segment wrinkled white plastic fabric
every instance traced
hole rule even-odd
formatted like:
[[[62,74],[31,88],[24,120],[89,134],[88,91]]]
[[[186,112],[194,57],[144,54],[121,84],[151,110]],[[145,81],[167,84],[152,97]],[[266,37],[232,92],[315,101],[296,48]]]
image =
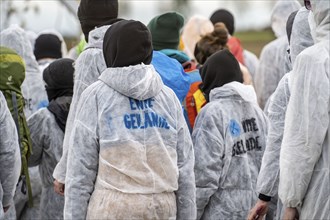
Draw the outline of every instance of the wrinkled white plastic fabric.
[[[236,82],[233,82],[212,90],[210,96],[210,101],[198,114],[192,136],[195,153],[196,202],[197,204],[197,219],[246,219],[249,211],[257,200],[257,193],[255,190],[257,178],[260,169],[262,157],[266,146],[267,124],[267,120],[265,115],[258,105],[253,87]]]
[[[70,108],[69,114],[67,120],[66,126],[66,130],[63,143],[63,154],[53,173],[53,177],[61,183],[65,183],[67,160],[68,148],[69,142],[69,138],[71,134],[74,119],[76,114],[78,102],[83,91],[90,85],[96,81],[100,75],[102,71],[106,69],[106,65],[103,56],[102,48],[103,38],[105,33],[110,26],[103,26],[90,32],[89,37],[89,44],[87,45],[88,49],[85,49],[79,56],[75,63],[74,84],[74,91]]]
[[[35,112],[40,108],[47,106],[48,102],[47,94],[45,88],[35,57],[33,53],[29,38],[24,30],[17,26],[13,25],[8,28],[4,30],[0,33],[0,44],[13,50],[19,54],[23,59],[25,63],[26,72],[25,79],[21,87],[23,95],[25,102],[24,112],[26,117],[27,118]]]
[[[46,107],[33,114],[27,121],[30,131],[33,147],[33,153],[29,159],[29,165],[35,166],[39,164],[39,171],[43,186],[42,191],[40,209],[40,219],[63,219],[64,197],[59,195],[54,191],[53,184],[53,176],[52,178],[53,171],[62,154],[62,147],[64,134],[57,124],[54,116]]]
[[[279,172],[279,162],[281,145],[283,137],[285,116],[290,96],[289,82],[291,73],[288,73],[283,76],[271,98],[270,98],[268,107],[266,110],[270,123],[269,131],[267,139],[267,146],[263,158],[261,169],[258,178],[257,187],[257,191],[262,194],[272,197],[276,199],[278,194]],[[296,15],[293,23],[290,43],[291,59],[293,64],[298,54],[305,49],[313,45],[313,41],[308,22],[309,11],[302,7]],[[277,203],[276,219],[282,219],[282,204],[279,199]]]
[[[255,86],[259,104],[262,109],[264,108],[266,104],[268,99],[272,94],[275,90],[279,82],[284,75],[286,73],[291,70],[287,52],[288,46],[288,40],[286,34],[286,24],[287,20],[291,13],[295,11],[300,9],[300,5],[298,1],[278,0],[273,9],[271,23],[272,21],[272,27],[275,34],[278,38],[268,44],[263,48],[261,53],[260,58],[259,66],[256,72],[254,79]]]
[[[293,69],[292,76],[292,82],[290,86],[291,95],[286,115],[284,135],[281,149],[280,160],[280,171],[279,196],[285,206],[301,208],[300,219],[329,219],[330,213],[330,180],[329,171],[330,169],[329,116],[330,109],[329,104],[330,95],[329,76],[330,14],[330,5],[329,1],[317,0],[313,0],[312,5],[316,27],[316,40],[315,45],[305,50],[297,57]]]
[[[7,106],[7,103],[2,93],[0,91],[0,171],[1,169],[0,176],[0,219],[3,219],[4,217],[3,207],[12,206],[12,202],[14,194],[20,173],[21,167],[21,163],[20,150],[19,146],[16,126],[9,110]]]
[[[174,92],[164,85],[152,65],[142,65],[119,68],[109,68],[104,71],[97,82],[88,87],[83,93],[79,102],[70,140],[67,171],[65,182],[66,186],[64,215],[65,219],[77,219],[92,218],[104,219],[135,218],[192,219],[196,218],[194,164],[194,156],[191,138],[182,113],[182,108]]]
[[[287,20],[291,13],[295,11],[300,9],[301,5],[300,4],[297,0],[278,0],[273,8],[273,9],[271,13],[271,27],[277,38],[284,36],[286,36],[286,26]]]

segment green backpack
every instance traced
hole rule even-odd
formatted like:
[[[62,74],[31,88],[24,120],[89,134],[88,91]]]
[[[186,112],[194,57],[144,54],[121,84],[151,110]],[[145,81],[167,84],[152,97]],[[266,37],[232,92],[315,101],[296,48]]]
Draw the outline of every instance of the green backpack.
[[[26,194],[26,189],[27,187],[29,202],[29,206],[33,206],[32,199],[32,192],[29,174],[28,169],[28,159],[32,152],[32,143],[30,137],[30,133],[23,110],[24,106],[24,99],[22,95],[21,86],[25,78],[25,65],[23,59],[14,51],[8,48],[0,47],[0,89],[6,99],[8,107],[11,113],[16,124],[20,147],[22,165],[21,172],[20,180],[22,180],[22,193]]]

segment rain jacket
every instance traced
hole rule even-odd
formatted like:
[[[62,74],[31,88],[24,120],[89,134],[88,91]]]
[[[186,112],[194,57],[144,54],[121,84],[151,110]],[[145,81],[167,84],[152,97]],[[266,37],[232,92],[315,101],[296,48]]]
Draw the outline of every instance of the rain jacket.
[[[25,79],[22,85],[22,90],[23,96],[25,100],[25,104],[24,113],[27,118],[39,109],[48,105],[48,100],[41,74],[39,70],[38,64],[36,60],[28,37],[25,31],[17,26],[12,26],[0,32],[0,44],[6,47],[10,48],[14,50],[24,59],[26,66],[26,70]]]
[[[275,5],[273,9],[272,16],[272,28],[275,34],[278,38],[265,46],[261,52],[259,66],[255,75],[254,80],[254,84],[255,86],[259,104],[261,108],[264,108],[268,99],[275,90],[279,82],[286,72],[287,73],[290,69],[289,64],[289,60],[287,56],[287,50],[289,45],[286,33],[286,23],[289,16],[293,11],[299,10],[301,6],[298,1],[291,1],[279,0]]]
[[[62,154],[62,148],[64,136],[63,132],[57,123],[54,114],[49,111],[48,108],[43,108],[38,111],[29,118],[27,122],[30,129],[31,137],[33,144],[33,155],[30,156],[29,165],[33,166],[38,165],[43,187],[42,191],[40,209],[40,219],[63,219],[64,197],[58,194],[54,191],[52,174],[57,163],[60,159]],[[67,97],[61,97],[61,99],[65,99]]]
[[[21,163],[20,150],[19,146],[16,126],[9,110],[5,99],[2,93],[0,91],[0,170],[1,168],[0,177],[0,219],[3,219],[4,217],[3,207],[6,207],[10,205],[13,206],[12,202],[14,194],[20,173],[21,167]]]
[[[300,210],[300,219],[329,219],[330,215],[330,178],[329,174],[330,166],[329,120],[330,114],[329,103],[330,97],[329,74],[330,20],[330,5],[328,1],[318,0],[311,1],[314,15],[315,27],[315,45],[305,50],[297,57],[293,68],[292,77],[290,84],[291,95],[286,114],[284,133],[280,156],[280,171],[279,196],[283,203],[287,207],[296,207]]]
[[[103,57],[102,48],[103,38],[105,33],[110,26],[108,25],[97,28],[89,33],[89,42],[86,49],[82,52],[78,58],[75,63],[74,87],[74,91],[71,104],[69,113],[66,124],[66,130],[63,143],[63,154],[53,173],[53,177],[62,183],[66,183],[65,182],[67,159],[69,140],[71,133],[74,119],[76,114],[78,102],[83,91],[90,85],[96,81],[100,75],[101,75],[102,71],[106,69],[106,65]]]
[[[164,86],[161,79],[152,66],[143,64],[128,67],[107,69],[103,72],[98,81],[85,90],[79,103],[78,110],[70,140],[69,156],[67,169],[65,206],[64,215],[66,219],[97,219],[119,219],[142,218],[149,219],[153,218],[162,219],[176,218],[181,219],[194,219],[196,215],[195,199],[194,156],[191,138],[182,113],[181,105],[172,90]]]
[[[267,115],[269,119],[270,123],[267,141],[267,147],[265,151],[260,172],[258,178],[257,187],[257,191],[262,194],[271,197],[277,197],[278,192],[279,174],[279,162],[281,145],[283,137],[285,116],[286,111],[290,96],[289,82],[291,78],[292,72],[284,75],[270,99],[269,106],[267,110]],[[304,7],[300,9],[295,17],[292,30],[290,45],[291,57],[294,64],[297,55],[307,47],[313,45],[313,41],[310,32],[308,21],[308,17],[309,11]],[[282,204],[278,204],[276,219],[282,219]]]
[[[195,152],[195,171],[196,185],[197,219],[246,219],[249,211],[258,198],[255,189],[258,174],[260,169],[262,156],[265,149],[267,130],[267,120],[263,112],[259,107],[256,100],[256,96],[252,86],[247,86],[237,82],[232,82],[211,90],[209,103],[203,107],[197,118],[192,136]]]
[[[162,52],[158,51],[153,51],[153,53],[152,64],[161,77],[164,84],[173,90],[177,96],[180,102],[184,102],[183,101],[185,97],[188,92],[191,82],[189,75],[189,74],[185,73],[182,66],[181,65],[176,59],[172,58],[169,57]]]

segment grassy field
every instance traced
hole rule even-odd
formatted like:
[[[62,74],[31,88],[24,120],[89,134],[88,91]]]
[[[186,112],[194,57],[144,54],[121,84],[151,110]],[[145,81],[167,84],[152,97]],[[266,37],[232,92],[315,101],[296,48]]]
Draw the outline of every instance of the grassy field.
[[[235,36],[239,38],[244,48],[252,52],[258,56],[259,58],[262,49],[266,44],[275,39],[275,37],[271,29],[268,29],[260,31],[255,31],[239,32],[235,33]]]

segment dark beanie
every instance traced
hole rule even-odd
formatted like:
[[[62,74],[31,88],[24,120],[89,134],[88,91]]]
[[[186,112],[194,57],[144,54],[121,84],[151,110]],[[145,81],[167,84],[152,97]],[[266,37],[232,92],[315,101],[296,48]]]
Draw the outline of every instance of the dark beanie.
[[[41,34],[35,41],[34,50],[34,54],[37,60],[45,58],[52,58],[57,59],[62,57],[61,45],[62,43],[60,39],[55,35],[51,34]]]
[[[43,71],[43,78],[46,85],[46,89],[49,101],[50,101],[62,96],[72,96],[73,92],[73,79],[74,69],[73,64],[74,60],[66,58],[62,58],[54,61]]]
[[[287,36],[289,44],[290,44],[292,29],[295,18],[298,12],[298,10],[293,12],[292,12],[288,18],[286,25]]]
[[[201,72],[202,83],[200,87],[204,94],[207,101],[209,102],[209,94],[212,89],[223,86],[225,84],[235,81],[242,83],[243,81],[243,76],[238,62],[229,50],[225,49],[215,53],[208,58],[202,67],[200,72]]]
[[[180,31],[184,24],[184,18],[181,14],[174,12],[169,12],[155,17],[149,22],[148,27],[151,33],[154,50],[171,49],[178,49],[178,47],[180,40]]]
[[[150,64],[152,59],[152,52],[153,50],[150,32],[146,26],[142,23],[138,21],[130,20],[122,20],[110,26],[110,27],[106,32],[104,36],[103,43],[103,52],[105,61],[107,67],[121,67],[140,64],[142,63],[146,64]]]
[[[85,39],[88,43],[88,38],[89,32],[95,28],[96,27],[109,21],[117,18],[118,16],[118,0],[81,0],[80,3],[77,14],[81,24],[81,27],[85,37]]]
[[[235,25],[234,16],[228,11],[224,9],[220,9],[216,11],[211,15],[210,19],[213,24],[213,25],[219,22],[221,22],[225,24],[227,28],[230,35],[233,35],[235,30]]]

